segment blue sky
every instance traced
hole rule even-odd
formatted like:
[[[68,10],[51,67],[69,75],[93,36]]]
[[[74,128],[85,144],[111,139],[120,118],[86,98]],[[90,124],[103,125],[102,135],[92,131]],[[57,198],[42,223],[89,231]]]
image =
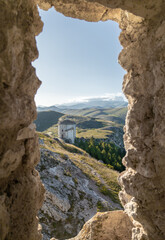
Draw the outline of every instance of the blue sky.
[[[114,95],[122,92],[122,80],[125,72],[118,63],[118,56],[122,48],[121,47],[118,38],[120,31],[118,24],[112,21],[93,23],[66,17],[55,11],[53,8],[48,11],[40,10],[40,15],[44,24],[43,32],[36,38],[39,52],[39,57],[33,64],[36,68],[37,75],[42,82],[41,86],[37,93],[36,100],[37,105],[43,105],[47,106],[74,101],[79,101],[79,99],[95,97],[101,97],[113,94]]]

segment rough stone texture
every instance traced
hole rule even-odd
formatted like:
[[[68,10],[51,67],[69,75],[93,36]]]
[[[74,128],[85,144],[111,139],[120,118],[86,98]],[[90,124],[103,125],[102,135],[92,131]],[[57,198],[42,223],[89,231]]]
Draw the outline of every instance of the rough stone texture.
[[[132,239],[138,239],[161,240],[165,239],[165,185],[165,160],[164,162],[165,146],[164,135],[165,127],[164,123],[165,117],[165,110],[164,106],[165,94],[164,76],[165,56],[164,52],[165,48],[165,26],[164,15],[159,14],[159,18],[155,18],[149,21],[145,20],[137,22],[135,17],[129,18],[129,14],[125,14],[122,24],[122,29],[126,22],[131,20],[129,28],[134,24],[134,26],[129,34],[133,38],[126,42],[123,42],[123,35],[128,36],[127,30],[123,30],[121,35],[124,48],[119,57],[120,64],[129,72],[124,78],[123,90],[129,101],[129,108],[126,121],[124,141],[127,153],[123,163],[127,166],[127,171],[121,175],[120,180],[123,190],[121,194],[121,200],[128,215],[133,217],[135,226]],[[135,32],[136,27],[141,31]],[[128,194],[133,197],[127,198]]]
[[[30,63],[38,56],[35,39],[35,34],[39,33],[43,27],[37,12],[37,8],[32,1],[9,1],[1,0],[0,3],[0,239],[17,240],[23,239],[26,240],[37,240],[43,237],[37,230],[38,224],[37,213],[42,204],[44,189],[41,183],[40,178],[34,167],[39,160],[38,140],[35,134],[34,126],[29,124],[36,118],[36,109],[34,101],[34,96],[38,87],[41,85],[35,74],[35,70]]]
[[[133,240],[165,240],[165,234],[165,163],[164,159],[165,153],[165,110],[164,106],[165,96],[164,84],[165,72],[165,34],[165,0],[145,0],[141,1],[123,0],[29,0],[0,0],[0,7],[0,159],[0,239],[17,239],[32,240],[40,239],[41,235],[37,231],[37,225],[36,214],[42,202],[43,188],[40,182],[38,174],[33,169],[39,158],[38,148],[36,137],[28,133],[28,126],[32,123],[36,116],[34,96],[40,83],[35,74],[35,70],[30,64],[38,55],[34,36],[42,31],[42,23],[38,15],[36,4],[38,3],[44,9],[48,9],[52,6],[67,16],[75,17],[89,21],[95,21],[111,19],[118,22],[122,31],[120,35],[120,41],[124,48],[119,57],[120,64],[128,71],[124,79],[123,90],[129,101],[129,109],[126,122],[125,133],[125,144],[127,152],[124,162],[127,167],[126,172],[121,175],[120,180],[123,189],[120,196],[127,213],[134,218]],[[17,139],[21,132],[22,137]]]
[[[131,240],[132,233],[132,229],[133,225],[128,216],[122,211],[114,211],[110,212],[98,213],[85,224],[79,234],[74,238],[70,239],[71,240]]]

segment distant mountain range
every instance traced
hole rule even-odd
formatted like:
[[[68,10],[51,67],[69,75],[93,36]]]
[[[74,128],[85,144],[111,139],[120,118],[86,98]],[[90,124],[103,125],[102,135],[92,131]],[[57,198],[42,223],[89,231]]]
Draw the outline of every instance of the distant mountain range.
[[[118,96],[113,99],[103,99],[99,98],[87,99],[80,103],[75,103],[63,104],[55,106],[46,107],[42,106],[38,107],[38,114],[37,119],[35,122],[37,127],[37,131],[44,132],[54,137],[58,137],[58,127],[57,125],[59,118],[68,118],[76,122],[77,126],[77,131],[76,136],[79,138],[88,138],[93,137],[97,139],[105,139],[113,142],[117,145],[123,147],[123,127],[125,123],[125,119],[127,111],[127,102],[121,97]]]
[[[127,107],[122,108],[104,108],[106,109],[101,108],[97,109],[98,108],[75,109],[64,109],[62,113],[54,111],[46,111],[38,112],[37,120],[35,121],[37,129],[37,131],[44,132],[54,137],[58,137],[58,124],[59,118],[68,119],[72,120],[76,122],[77,128],[76,134],[77,138],[91,138],[92,136],[97,139],[105,139],[106,141],[110,141],[114,142],[117,146],[123,147],[123,127],[125,123],[125,119],[127,111]]]
[[[73,109],[77,109],[94,108],[100,109],[105,108],[120,108],[125,107],[129,104],[122,98],[124,97],[116,97],[113,99],[107,99],[93,98],[86,100],[84,100],[84,102],[71,103],[58,105],[55,106],[55,105],[47,107],[45,106],[38,106],[37,109],[38,112],[43,111],[55,111],[63,113],[65,109],[66,110],[69,109],[69,110]]]

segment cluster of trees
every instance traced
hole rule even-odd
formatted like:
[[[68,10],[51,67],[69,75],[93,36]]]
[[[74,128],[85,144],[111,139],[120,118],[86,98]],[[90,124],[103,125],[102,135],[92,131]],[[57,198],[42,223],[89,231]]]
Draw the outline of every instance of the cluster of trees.
[[[75,145],[84,150],[88,153],[93,157],[99,160],[101,160],[111,168],[121,172],[125,169],[124,165],[122,163],[122,159],[125,155],[125,150],[118,147],[113,143],[111,142],[107,143],[103,141],[98,141],[92,137],[89,139],[79,139],[77,138],[75,142]]]

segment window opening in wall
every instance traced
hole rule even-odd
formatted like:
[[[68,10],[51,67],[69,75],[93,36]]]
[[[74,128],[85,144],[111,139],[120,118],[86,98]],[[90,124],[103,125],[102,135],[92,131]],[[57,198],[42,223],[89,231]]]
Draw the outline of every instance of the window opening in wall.
[[[39,59],[32,64],[36,67],[37,74],[42,83],[42,85],[38,91],[36,98],[37,109],[39,113],[36,121],[35,121],[40,140],[41,161],[37,167],[46,189],[46,196],[44,204],[39,213],[39,217],[43,230],[45,240],[54,237],[61,239],[74,237],[80,230],[85,222],[93,216],[96,212],[113,210],[121,208],[118,195],[120,188],[117,182],[118,173],[124,170],[121,160],[125,153],[123,145],[123,129],[127,107],[127,103],[122,93],[121,87],[124,71],[117,62],[118,55],[121,49],[118,39],[120,31],[117,23],[110,21],[104,22],[92,23],[66,17],[52,9],[47,12],[40,10],[40,14],[44,23],[44,27],[43,32],[37,38],[37,42],[39,53]]]

